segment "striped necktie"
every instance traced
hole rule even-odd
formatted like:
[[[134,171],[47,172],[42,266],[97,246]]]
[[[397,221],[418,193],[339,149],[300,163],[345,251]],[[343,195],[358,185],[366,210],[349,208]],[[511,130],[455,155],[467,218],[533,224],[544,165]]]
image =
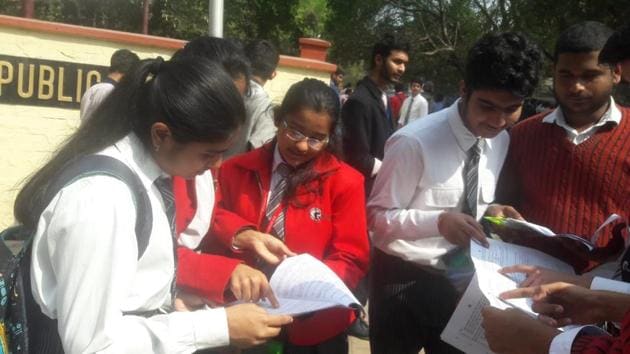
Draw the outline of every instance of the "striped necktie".
[[[477,139],[476,143],[468,150],[463,172],[464,182],[464,197],[465,197],[462,209],[462,212],[471,216],[475,219],[477,219],[478,188],[478,170],[481,151],[481,139]]]
[[[161,177],[156,179],[154,183],[156,187],[161,194],[164,206],[164,210],[168,220],[173,243],[174,271],[173,280],[171,286],[171,293],[174,302],[176,290],[176,279],[178,262],[177,251],[177,240],[175,226],[175,206],[173,190],[173,183],[171,177]]]
[[[272,188],[266,212],[266,221],[268,226],[270,221],[272,223],[270,232],[279,239],[284,240],[285,213],[286,209],[278,211],[282,206],[282,202],[286,192],[288,176],[290,172],[290,168],[286,163],[282,163],[277,166],[275,173],[277,173],[279,177],[278,181]]]

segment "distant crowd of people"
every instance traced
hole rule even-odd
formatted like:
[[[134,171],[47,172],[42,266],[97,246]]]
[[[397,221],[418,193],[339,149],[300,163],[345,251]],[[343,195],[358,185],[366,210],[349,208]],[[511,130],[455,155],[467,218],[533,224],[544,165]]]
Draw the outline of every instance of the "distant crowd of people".
[[[410,44],[389,33],[372,46],[367,74],[352,88],[343,85],[344,70],[331,73],[330,84],[309,77],[291,85],[277,107],[263,87],[275,78],[280,56],[273,44],[261,39],[244,45],[232,39],[196,37],[166,61],[160,58],[142,59],[126,49],[113,53],[108,78],[86,91],[81,104],[81,126],[25,184],[15,200],[15,219],[34,235],[27,261],[29,350],[34,353],[229,353],[348,354],[348,333],[369,339],[373,354],[462,353],[439,337],[475,272],[469,250],[471,240],[487,247],[489,235],[480,220],[485,216],[510,217],[544,225],[559,233],[590,236],[611,213],[630,217],[630,111],[613,100],[614,86],[630,79],[630,26],[615,32],[600,22],[587,21],[570,26],[557,38],[551,61],[555,107],[538,102],[529,108],[534,115],[519,122],[541,78],[544,59],[540,48],[523,34],[514,32],[488,33],[477,40],[468,51],[458,97],[451,105],[422,78],[408,79],[409,96],[402,79],[410,60]],[[537,319],[516,310],[482,309],[483,326],[490,350],[499,353],[630,353],[630,254],[625,224],[602,229],[594,251],[553,240],[514,239],[509,241],[540,250],[569,263],[579,275],[564,274],[523,263],[505,271],[525,274],[523,287],[503,295],[507,298],[532,297]],[[307,252],[327,265],[363,303],[369,302],[369,325],[363,309],[337,307],[297,316],[271,314],[258,304],[263,299],[276,308],[278,300],[268,281],[283,259]],[[87,171],[59,184],[75,167]],[[581,325],[561,332],[560,326]]]

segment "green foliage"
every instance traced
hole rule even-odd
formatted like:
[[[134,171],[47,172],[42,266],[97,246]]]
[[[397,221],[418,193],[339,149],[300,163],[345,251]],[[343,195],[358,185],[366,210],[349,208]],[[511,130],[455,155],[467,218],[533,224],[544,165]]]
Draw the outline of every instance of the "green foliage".
[[[208,1],[190,0],[153,0],[151,10],[152,14],[149,27],[150,33],[156,35],[189,40],[198,36],[207,34],[209,30],[209,14]]]
[[[315,38],[321,38],[324,33],[326,23],[330,15],[330,11],[326,0],[299,0],[297,4],[294,7],[292,11],[295,23],[303,36]]]
[[[586,20],[598,20],[616,29],[624,24],[630,16],[630,2],[614,0],[583,0],[561,1],[539,0],[225,0],[224,27],[225,36],[247,41],[258,38],[271,40],[283,54],[297,55],[299,37],[314,37],[330,40],[333,45],[329,53],[329,61],[341,64],[346,70],[346,81],[356,82],[365,72],[372,46],[386,31],[395,33],[411,42],[410,63],[404,79],[419,76],[434,82],[438,92],[453,94],[462,75],[464,62],[468,48],[485,32],[510,30],[521,31],[537,42],[550,56],[557,35],[571,24]],[[135,32],[140,32],[143,0],[35,0],[36,17],[45,20]],[[173,38],[190,39],[208,32],[208,0],[151,0],[150,33]],[[17,16],[21,14],[22,0],[0,0],[0,13]]]

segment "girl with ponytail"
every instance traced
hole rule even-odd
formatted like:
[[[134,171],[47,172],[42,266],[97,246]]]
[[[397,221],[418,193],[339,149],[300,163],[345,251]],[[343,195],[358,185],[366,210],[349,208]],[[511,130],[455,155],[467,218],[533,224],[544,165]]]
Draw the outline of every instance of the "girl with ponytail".
[[[141,61],[121,82],[96,111],[93,117],[78,129],[42,168],[29,179],[17,197],[14,210],[16,219],[35,234],[31,248],[30,271],[34,309],[30,309],[29,324],[40,329],[50,322],[58,339],[42,338],[44,330],[31,330],[29,336],[30,352],[105,353],[191,353],[199,349],[222,346],[256,344],[277,333],[281,325],[291,321],[290,317],[268,315],[261,309],[251,304],[222,308],[170,313],[175,299],[174,280],[177,258],[174,251],[172,189],[169,196],[169,179],[176,175],[186,178],[212,178],[206,171],[220,162],[222,153],[229,147],[233,134],[243,122],[245,114],[242,99],[231,79],[219,66],[201,58],[166,61],[159,59]],[[117,178],[100,174],[75,179],[53,194],[55,180],[71,163],[91,155],[102,155],[120,161],[137,176],[148,198],[151,214],[150,235],[146,249],[140,250],[135,228],[138,215],[133,193],[129,186]]]

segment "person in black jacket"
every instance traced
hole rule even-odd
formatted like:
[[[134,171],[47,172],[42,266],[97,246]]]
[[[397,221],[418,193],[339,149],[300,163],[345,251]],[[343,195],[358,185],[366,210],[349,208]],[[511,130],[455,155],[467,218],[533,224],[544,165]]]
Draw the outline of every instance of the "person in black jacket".
[[[386,34],[382,39],[374,45],[371,57],[369,74],[358,82],[356,90],[343,106],[342,112],[343,134],[343,146],[346,162],[363,174],[365,178],[366,198],[369,194],[374,178],[378,172],[384,152],[384,146],[386,141],[395,130],[391,117],[391,112],[385,91],[388,85],[400,82],[401,77],[404,73],[409,60],[409,44],[401,41],[391,34]]]

